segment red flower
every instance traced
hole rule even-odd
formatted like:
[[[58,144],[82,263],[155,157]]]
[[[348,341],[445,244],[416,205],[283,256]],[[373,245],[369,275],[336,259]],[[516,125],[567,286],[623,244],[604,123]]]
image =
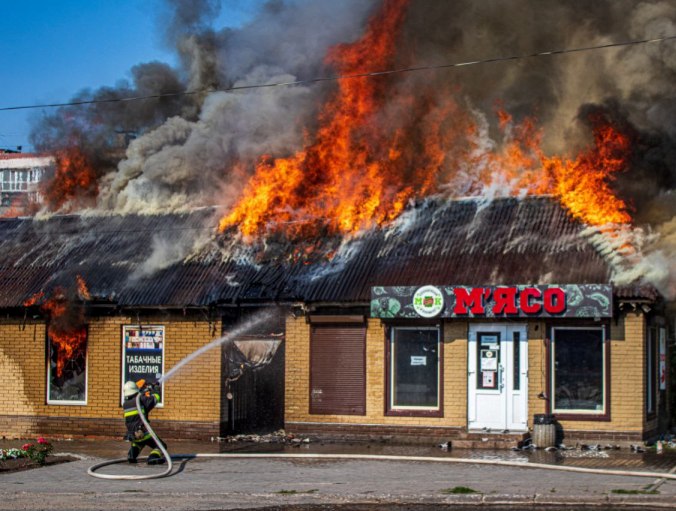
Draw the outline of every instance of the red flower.
[[[27,443],[22,446],[22,450],[26,451],[30,449],[34,446],[34,444],[28,443]]]
[[[49,442],[43,437],[39,437],[37,440],[38,444],[49,444]]]

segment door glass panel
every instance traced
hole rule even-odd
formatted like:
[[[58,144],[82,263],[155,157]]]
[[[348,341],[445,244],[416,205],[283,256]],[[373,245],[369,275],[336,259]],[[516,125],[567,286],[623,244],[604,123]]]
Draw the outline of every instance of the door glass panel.
[[[513,334],[513,390],[520,390],[520,375],[521,371],[520,364],[520,331],[514,331]]]
[[[499,382],[498,381],[499,375],[498,370],[500,362],[500,332],[477,332],[477,366],[476,370],[477,374],[477,389],[498,389]]]

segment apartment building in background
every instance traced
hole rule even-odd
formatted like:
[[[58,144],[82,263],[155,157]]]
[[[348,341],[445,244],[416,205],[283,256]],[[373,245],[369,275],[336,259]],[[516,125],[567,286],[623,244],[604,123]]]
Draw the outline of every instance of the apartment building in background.
[[[54,165],[54,157],[48,154],[40,153],[22,153],[19,148],[16,150],[0,149],[0,214],[14,214],[19,215],[28,211],[31,204],[36,204],[40,202],[39,184],[45,176],[47,170]]]

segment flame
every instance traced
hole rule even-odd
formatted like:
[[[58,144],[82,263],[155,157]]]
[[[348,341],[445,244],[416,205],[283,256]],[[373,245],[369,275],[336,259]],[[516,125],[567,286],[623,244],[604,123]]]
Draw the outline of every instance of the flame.
[[[44,292],[40,291],[40,292],[36,293],[29,298],[24,301],[23,303],[24,307],[28,307],[32,306],[36,304],[44,298]]]
[[[632,221],[626,203],[614,194],[610,186],[617,173],[627,168],[631,149],[630,139],[611,125],[600,120],[592,120],[598,124],[594,129],[595,146],[583,152],[574,160],[564,159],[557,157],[543,159],[543,166],[554,182],[552,192],[573,215],[588,224],[599,226],[611,223],[616,224],[627,224]]]
[[[519,125],[514,126],[511,117],[503,112],[498,112],[501,128],[511,130],[510,138],[500,153],[490,155],[493,165],[491,169],[498,172],[504,179],[512,182],[512,194],[552,194],[576,218],[591,226],[603,226],[609,224],[629,224],[631,220],[627,204],[615,194],[610,185],[618,173],[628,168],[631,151],[630,137],[620,131],[601,115],[597,114],[590,117],[594,145],[582,151],[574,158],[564,158],[557,156],[546,156],[541,149],[542,131],[536,127],[535,119],[527,118]],[[490,179],[484,175],[484,180]]]
[[[423,88],[410,92],[391,76],[376,76],[365,78],[341,78],[336,93],[326,102],[319,115],[317,131],[301,151],[284,158],[261,157],[240,199],[219,224],[219,230],[237,229],[247,241],[281,233],[291,240],[310,240],[329,235],[345,235],[388,223],[399,215],[411,199],[444,192],[451,196],[482,195],[490,187],[507,189],[512,195],[549,194],[557,198],[575,217],[590,225],[625,224],[631,221],[627,205],[615,195],[610,185],[616,174],[627,167],[631,148],[629,139],[601,116],[590,119],[595,144],[573,158],[545,155],[541,147],[543,133],[532,116],[517,123],[501,106],[496,112],[503,139],[499,147],[486,147],[487,129],[481,125],[475,113],[463,110],[450,97],[441,102],[429,98],[443,96]],[[381,9],[370,21],[362,38],[353,43],[338,45],[329,50],[326,61],[343,77],[392,68],[395,64],[395,45],[405,17],[408,0],[385,0]],[[299,247],[294,257],[303,257],[303,249]]]
[[[91,300],[91,295],[89,291],[86,283],[84,279],[81,275],[77,275],[76,280],[77,288],[79,297],[84,300]]]
[[[79,205],[84,205],[94,200],[98,194],[98,185],[94,169],[88,157],[76,146],[60,150],[55,153],[55,172],[51,179],[45,180],[41,187],[41,192],[44,198],[44,202],[51,211],[57,211],[68,206],[70,202],[75,202]]]
[[[317,234],[353,233],[391,220],[399,214],[415,191],[423,193],[431,188],[434,165],[443,157],[442,148],[433,137],[420,152],[411,146],[409,136],[414,125],[403,127],[390,133],[383,133],[375,127],[374,118],[382,109],[386,96],[388,77],[375,77],[367,80],[345,78],[338,81],[338,90],[325,106],[319,116],[319,127],[314,140],[296,154],[286,158],[261,158],[242,198],[230,214],[222,219],[219,226],[221,232],[236,224],[244,236],[260,236],[279,228],[292,237],[310,237]],[[363,37],[354,43],[339,45],[330,50],[326,60],[343,76],[359,74],[392,66],[396,38],[403,22],[408,0],[386,0],[379,15],[371,20]],[[414,150],[420,162],[414,173],[406,177],[405,169],[411,166]]]
[[[61,376],[67,362],[75,357],[80,355],[86,347],[87,331],[84,321],[84,312],[81,304],[70,298],[66,289],[62,287],[55,287],[49,298],[45,300],[45,293],[41,291],[24,301],[24,306],[28,307],[40,303],[40,310],[49,317],[47,333],[52,345],[56,352],[56,366],[55,373],[57,377]],[[80,299],[89,300],[91,297],[83,278],[79,274],[76,278],[77,293]]]

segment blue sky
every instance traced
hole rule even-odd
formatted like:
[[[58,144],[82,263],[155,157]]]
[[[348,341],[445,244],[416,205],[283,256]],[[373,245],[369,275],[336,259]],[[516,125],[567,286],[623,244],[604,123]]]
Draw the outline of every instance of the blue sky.
[[[174,54],[163,43],[158,13],[163,7],[161,0],[0,0],[0,107],[67,101],[81,89],[112,85],[121,79],[129,78],[129,69],[138,63],[156,60],[174,64]],[[22,110],[18,111],[0,111],[0,148],[14,148],[22,144],[24,151],[30,150],[28,116],[40,115],[40,110]],[[260,0],[225,0],[218,25],[238,26],[250,16],[254,7]]]

